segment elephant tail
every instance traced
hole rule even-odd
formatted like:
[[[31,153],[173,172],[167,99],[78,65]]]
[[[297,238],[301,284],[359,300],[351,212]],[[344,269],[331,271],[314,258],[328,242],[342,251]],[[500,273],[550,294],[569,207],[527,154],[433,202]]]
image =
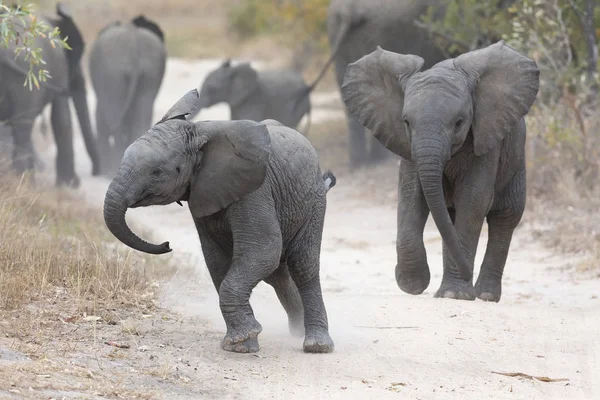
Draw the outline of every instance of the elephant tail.
[[[327,193],[332,187],[334,187],[337,181],[336,177],[335,176],[331,170],[327,170],[323,176],[323,180],[326,188]]]
[[[302,100],[312,92],[325,75],[327,71],[335,59],[347,36],[350,31],[359,27],[365,23],[365,19],[360,19],[356,21],[348,20],[343,19],[341,23],[340,28],[335,38],[329,59],[328,59],[315,80],[308,86],[304,89],[296,101],[293,108],[295,110]]]

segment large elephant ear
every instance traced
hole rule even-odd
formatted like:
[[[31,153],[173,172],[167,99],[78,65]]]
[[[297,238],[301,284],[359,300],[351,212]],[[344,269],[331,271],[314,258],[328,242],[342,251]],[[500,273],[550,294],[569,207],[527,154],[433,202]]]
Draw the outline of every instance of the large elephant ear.
[[[362,125],[369,129],[378,140],[388,149],[406,159],[411,159],[410,143],[404,127],[403,117],[404,87],[409,77],[420,70],[424,63],[424,59],[415,55],[406,55],[387,51],[378,46],[375,51],[348,65],[341,90],[343,99],[350,113],[354,115]]]
[[[141,14],[136,17],[132,19],[132,22],[135,26],[147,29],[157,35],[164,44],[164,33],[157,23],[146,18],[144,15]]]
[[[257,89],[259,85],[257,72],[251,67],[249,63],[243,63],[229,69],[232,75],[230,99],[230,104],[234,106],[241,103],[243,101]]]
[[[169,109],[162,118],[157,124],[159,124],[172,119],[177,119],[186,120],[187,115],[193,115],[198,107],[199,103],[199,94],[197,89],[193,89],[188,92]]]
[[[59,28],[62,38],[65,39],[72,50],[65,49],[66,58],[68,59],[69,74],[71,78],[78,73],[79,64],[84,51],[85,45],[82,34],[73,20],[71,12],[65,4],[58,2],[56,8],[56,13],[61,17],[57,20],[52,21]]]
[[[502,40],[485,48],[466,53],[458,57],[454,61],[455,66],[463,71],[476,82],[474,94],[474,114],[473,119],[474,153],[479,156],[486,153],[492,149],[511,131],[515,129],[520,119],[528,113],[536,97],[539,87],[539,70],[535,62],[517,51]]]
[[[207,138],[201,149],[202,155],[200,168],[192,182],[189,201],[190,209],[195,217],[201,217],[213,214],[261,187],[264,181],[267,171],[267,166],[271,152],[271,142],[269,132],[266,125],[251,121],[235,121],[227,122],[220,121],[216,122],[200,122],[195,125],[199,136]]]

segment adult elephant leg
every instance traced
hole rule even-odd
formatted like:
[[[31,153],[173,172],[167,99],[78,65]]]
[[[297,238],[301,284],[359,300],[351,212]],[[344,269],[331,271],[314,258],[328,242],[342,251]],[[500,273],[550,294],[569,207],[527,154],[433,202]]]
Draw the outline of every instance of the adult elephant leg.
[[[402,159],[400,163],[399,174],[397,221],[397,240],[396,244],[397,258],[397,264],[395,270],[396,281],[401,290],[407,293],[416,295],[422,293],[428,286],[430,282],[430,271],[427,261],[426,251],[423,240],[424,229],[429,213],[429,209],[420,184],[417,167],[414,162]]]
[[[380,143],[373,135],[370,134],[368,135],[370,143],[370,150],[369,154],[371,163],[379,163],[384,161],[390,157],[391,152]]]
[[[13,136],[13,167],[19,175],[20,175],[27,171],[34,172],[35,162],[35,155],[31,136],[33,123],[33,118],[23,118],[23,119],[13,123],[12,124],[11,128]]]
[[[55,184],[60,185],[65,184],[77,188],[81,182],[75,172],[74,163],[73,136],[71,118],[69,106],[69,98],[66,96],[58,96],[52,101],[51,124],[57,147],[56,166],[57,179]]]
[[[96,124],[97,134],[98,152],[100,163],[102,166],[102,174],[111,178],[115,175],[118,165],[115,165],[112,155],[113,149],[109,142],[110,132],[110,128],[106,120],[106,112],[99,103],[96,109]]]
[[[490,209],[494,196],[494,189],[497,161],[490,157],[483,157],[473,163],[461,183],[454,188],[454,224],[461,247],[472,273],[475,256],[484,220]],[[468,283],[460,277],[457,266],[451,255],[449,248],[443,243],[443,277],[441,285],[434,297],[438,297],[466,300],[475,300],[475,294],[471,278]]]
[[[281,263],[279,267],[275,272],[265,279],[265,282],[273,287],[277,296],[286,312],[288,316],[288,323],[290,332],[293,336],[304,337],[304,311],[301,298],[297,287],[291,277],[288,267],[286,263]]]
[[[481,300],[499,302],[502,290],[501,283],[504,269],[506,262],[513,233],[520,221],[526,205],[526,173],[524,167],[514,177],[487,216],[488,226],[488,244],[475,289],[476,294]]]
[[[295,237],[290,246],[287,262],[291,276],[298,288],[304,310],[304,317],[305,339],[303,345],[304,352],[311,353],[328,353],[334,351],[334,343],[329,334],[328,327],[328,318],[323,299],[320,281],[320,254],[325,208],[325,204],[316,204],[311,214],[311,219]]]
[[[358,168],[366,164],[369,156],[366,147],[366,134],[364,126],[351,114],[347,113],[349,134],[350,168],[353,169]]]
[[[259,348],[257,335],[262,331],[262,326],[255,318],[249,299],[254,287],[273,273],[279,265],[282,249],[281,229],[277,220],[275,207],[272,201],[268,201],[264,193],[259,190],[230,206],[228,212],[228,221],[231,227],[233,240],[233,254],[231,266],[220,286],[219,291],[220,306],[227,328],[227,332],[221,344],[223,350],[242,353],[257,352]]]

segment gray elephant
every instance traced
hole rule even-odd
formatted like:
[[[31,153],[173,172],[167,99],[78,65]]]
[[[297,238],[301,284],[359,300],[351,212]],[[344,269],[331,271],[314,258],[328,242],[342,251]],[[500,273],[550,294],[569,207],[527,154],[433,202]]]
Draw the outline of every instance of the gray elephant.
[[[314,148],[300,133],[273,120],[258,122],[248,120],[192,122],[185,119],[198,107],[199,92],[194,89],[177,102],[157,124],[127,148],[118,172],[107,190],[104,206],[104,218],[109,230],[126,245],[143,252],[159,254],[171,251],[168,242],[158,245],[148,243],[131,232],[124,219],[127,208],[187,202],[198,232],[205,260],[219,296],[221,309],[228,330],[221,344],[224,350],[236,352],[257,352],[259,348],[257,336],[263,329],[254,317],[249,301],[252,289],[262,280],[273,286],[287,314],[292,333],[305,333],[304,352],[333,352],[334,346],[328,332],[328,321],[321,290],[319,274],[320,250],[326,203],[326,193],[335,183],[335,177],[329,172],[322,174]]]
[[[309,96],[323,77],[326,71],[333,60],[334,52],[317,77],[310,85],[306,84],[301,74],[295,71],[288,69],[257,71],[248,63],[241,63],[232,67],[230,59],[206,76],[200,91],[200,103],[198,108],[191,118],[195,117],[201,110],[221,102],[229,103],[232,120],[249,120],[260,121],[268,119],[274,119],[291,128],[296,128],[304,115],[308,117],[305,135],[309,133],[311,105]]]
[[[536,97],[539,85],[539,71],[535,62],[502,42],[446,60],[422,72],[425,61],[419,56],[397,54],[380,48],[348,66],[342,89],[343,99],[351,113],[388,149],[400,156],[396,279],[400,288],[406,293],[421,294],[427,287],[431,279],[423,239],[423,230],[430,211],[443,239],[443,280],[435,296],[472,300],[477,297],[483,300],[499,302],[501,295],[501,281],[513,233],[520,220],[525,207],[526,195],[525,143],[526,129],[524,119]],[[477,281],[473,288],[472,277],[476,250],[483,223],[486,218],[489,228],[488,245]]]
[[[414,54],[424,58],[424,67],[428,68],[441,61],[448,58],[444,49],[439,48],[436,42],[425,29],[419,26],[418,18],[425,13],[428,7],[434,7],[434,18],[444,16],[446,0],[332,0],[329,6],[327,18],[328,37],[332,52],[336,53],[334,60],[337,82],[341,89],[345,72],[348,65],[375,50],[377,46],[402,54]],[[375,140],[370,140],[370,150],[367,152],[367,138],[373,136],[367,135],[364,128],[351,113],[346,112],[348,121],[350,166],[354,168],[370,163],[385,160],[389,152]],[[505,7],[515,0],[503,0],[498,3],[498,7]],[[460,52],[452,55],[457,57]]]
[[[52,78],[40,83],[40,89],[30,90],[22,86],[30,65],[20,57],[15,60],[14,47],[5,48],[0,45],[0,120],[6,121],[13,138],[13,165],[18,173],[34,170],[36,159],[31,136],[33,123],[36,117],[40,115],[47,104],[51,104],[51,124],[57,147],[56,168],[56,185],[64,184],[77,187],[80,182],[74,167],[73,133],[69,100],[72,97],[87,150],[92,162],[92,175],[99,175],[100,165],[88,109],[85,82],[80,62],[84,49],[84,41],[71,15],[63,4],[58,3],[57,8],[58,18],[44,17],[46,22],[59,28],[63,38],[68,37],[67,41],[72,50],[53,48],[47,39],[37,39],[36,44],[42,48],[45,63],[44,68],[49,71]]]
[[[163,32],[157,24],[141,15],[126,23],[114,22],[103,29],[94,43],[90,56],[90,74],[97,99],[96,120],[100,153],[106,166],[105,173],[110,176],[114,174],[125,149],[135,140],[137,135],[151,128],[154,103],[164,76],[167,56]]]

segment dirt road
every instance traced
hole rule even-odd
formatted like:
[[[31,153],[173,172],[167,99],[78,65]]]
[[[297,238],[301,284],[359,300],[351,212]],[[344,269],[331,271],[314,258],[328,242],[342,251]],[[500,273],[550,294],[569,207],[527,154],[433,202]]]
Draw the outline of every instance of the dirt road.
[[[170,240],[174,252],[166,257],[182,267],[173,280],[162,285],[161,306],[180,315],[177,319],[157,317],[138,322],[136,344],[146,351],[133,350],[117,360],[106,356],[110,349],[99,349],[93,361],[84,354],[77,359],[86,361],[94,371],[102,367],[120,375],[121,384],[131,389],[148,390],[165,399],[220,398],[229,399],[342,399],[386,398],[435,399],[600,399],[600,281],[578,279],[570,270],[579,260],[569,259],[543,248],[531,235],[530,226],[523,225],[516,233],[506,268],[502,301],[498,304],[437,299],[432,297],[441,280],[441,239],[430,218],[425,239],[432,276],[431,285],[423,295],[413,296],[401,292],[394,281],[396,220],[395,165],[388,165],[350,175],[338,172],[338,185],[329,192],[322,253],[322,283],[331,332],[337,348],[333,354],[317,355],[302,353],[302,340],[288,335],[286,317],[271,287],[261,282],[252,294],[251,303],[264,331],[259,336],[261,347],[259,354],[245,355],[223,352],[218,344],[226,329],[218,308],[218,300],[202,258],[200,246],[187,208],[175,205],[132,210],[127,217],[152,229],[154,241]],[[192,63],[171,59],[155,112],[155,121],[184,93],[201,82],[202,74],[219,62]],[[80,142],[76,168],[83,179],[81,191],[89,203],[101,207],[108,180],[89,177],[90,164]],[[341,113],[323,108],[335,95],[316,94],[313,121],[328,117],[340,119]],[[550,382],[500,375],[493,372],[517,372],[567,381]],[[229,118],[226,107],[217,106],[200,114],[201,119]],[[478,270],[486,240],[485,227],[476,264]],[[46,165],[53,165],[48,153]]]

